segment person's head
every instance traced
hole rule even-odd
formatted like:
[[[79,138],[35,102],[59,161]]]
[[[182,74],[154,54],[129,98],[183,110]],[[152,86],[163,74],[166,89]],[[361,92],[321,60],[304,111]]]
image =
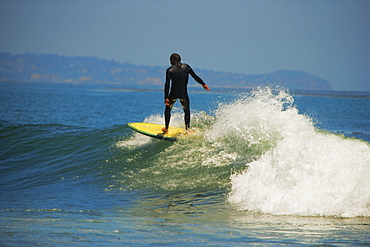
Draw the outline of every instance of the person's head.
[[[172,53],[170,57],[170,61],[171,65],[175,64],[176,63],[181,62],[181,57],[180,55],[176,53]]]

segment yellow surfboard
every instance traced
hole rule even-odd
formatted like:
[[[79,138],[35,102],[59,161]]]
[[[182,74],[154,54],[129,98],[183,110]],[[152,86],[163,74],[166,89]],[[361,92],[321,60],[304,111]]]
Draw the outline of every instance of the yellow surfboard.
[[[168,133],[164,134],[161,129],[165,126],[163,124],[143,123],[128,123],[128,126],[134,130],[142,134],[152,137],[165,140],[174,141],[180,136],[186,134],[187,134],[185,128],[176,127],[170,126],[168,130]]]

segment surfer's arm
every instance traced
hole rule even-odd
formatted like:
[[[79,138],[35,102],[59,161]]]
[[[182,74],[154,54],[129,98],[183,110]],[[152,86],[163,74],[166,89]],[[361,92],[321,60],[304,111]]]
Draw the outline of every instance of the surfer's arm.
[[[209,85],[206,85],[202,79],[197,75],[195,73],[189,65],[187,65],[189,70],[188,69],[188,73],[192,76],[195,81],[196,81],[200,84],[201,84],[204,89],[208,91],[210,90],[208,86]]]
[[[197,75],[195,73],[189,65],[188,66],[188,70],[189,68],[188,72],[193,78],[193,79],[199,83],[199,84],[204,85],[205,85],[204,81]]]

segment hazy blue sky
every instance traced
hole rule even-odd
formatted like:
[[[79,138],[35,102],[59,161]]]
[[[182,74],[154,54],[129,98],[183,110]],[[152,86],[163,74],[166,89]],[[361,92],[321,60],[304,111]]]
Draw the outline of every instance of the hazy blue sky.
[[[256,74],[269,73],[281,69],[301,70],[322,78],[331,82],[335,90],[370,91],[370,0],[261,0],[219,1],[185,0],[181,1],[159,0],[139,1],[85,0],[0,0],[0,52],[23,53],[53,53],[63,55],[73,55],[92,56],[143,65],[169,66],[169,55],[173,52],[180,53],[184,61],[196,68],[227,72],[238,72],[248,74]]]

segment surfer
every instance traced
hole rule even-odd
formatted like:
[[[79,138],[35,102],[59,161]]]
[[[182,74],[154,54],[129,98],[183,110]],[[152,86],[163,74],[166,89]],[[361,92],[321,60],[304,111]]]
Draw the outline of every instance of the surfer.
[[[201,78],[195,74],[191,67],[187,64],[181,62],[181,58],[179,54],[173,53],[170,57],[170,61],[171,65],[166,71],[166,78],[164,90],[165,106],[165,127],[162,128],[163,133],[167,133],[170,121],[172,108],[177,99],[180,99],[185,115],[184,119],[185,121],[185,128],[188,129],[190,128],[190,104],[187,89],[189,74],[193,77],[195,81],[202,85],[205,90],[210,91],[209,87],[205,84]]]

